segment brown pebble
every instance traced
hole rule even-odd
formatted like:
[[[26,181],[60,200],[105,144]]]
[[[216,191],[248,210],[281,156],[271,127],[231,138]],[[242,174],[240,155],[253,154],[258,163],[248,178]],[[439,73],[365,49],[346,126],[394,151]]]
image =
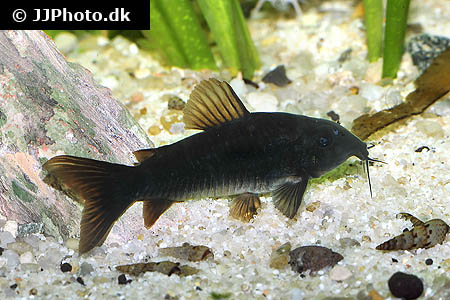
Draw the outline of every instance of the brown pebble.
[[[173,274],[177,274],[179,276],[187,276],[195,274],[199,272],[199,270],[186,265],[180,265],[179,263],[175,263],[170,261],[163,261],[159,262],[155,262],[141,263],[125,265],[116,266],[116,270],[135,276],[139,275],[146,272],[159,272],[165,274],[169,276]]]
[[[147,113],[147,108],[145,107],[143,108],[141,108],[139,112],[140,112],[141,115],[146,115]]]
[[[138,103],[144,100],[144,97],[142,93],[141,92],[137,92],[133,94],[132,94],[130,98],[130,101],[133,103]]]
[[[161,132],[162,131],[159,125],[154,125],[150,127],[149,127],[147,131],[149,132],[147,133],[153,136],[159,135]]]
[[[10,288],[12,289],[16,289],[18,287],[17,283],[15,283],[11,285]]]
[[[349,91],[354,95],[358,95],[359,93],[359,87],[357,86],[353,86],[349,88]]]
[[[61,271],[64,272],[70,272],[72,270],[72,266],[68,263],[62,263],[60,266]]]
[[[182,99],[174,95],[173,96],[169,98],[168,103],[168,109],[173,110],[183,110],[186,104]]]
[[[33,288],[29,290],[29,295],[31,295],[35,296],[39,293],[38,292],[36,288]]]
[[[295,249],[290,252],[290,259],[289,263],[293,271],[300,273],[310,270],[313,272],[317,271],[329,266],[331,267],[337,264],[340,260],[344,259],[342,255],[331,250],[325,247],[319,246],[303,246]]]
[[[285,67],[284,65],[279,65],[274,69],[267,73],[262,79],[263,82],[267,83],[271,83],[281,87],[285,86],[291,83],[292,82],[288,77],[287,79]]]
[[[179,247],[172,247],[162,248],[158,251],[160,256],[169,256],[190,261],[199,261],[208,259],[212,258],[213,260],[214,256],[212,252],[211,249],[206,246],[198,245],[191,245],[188,243],[184,243]]]

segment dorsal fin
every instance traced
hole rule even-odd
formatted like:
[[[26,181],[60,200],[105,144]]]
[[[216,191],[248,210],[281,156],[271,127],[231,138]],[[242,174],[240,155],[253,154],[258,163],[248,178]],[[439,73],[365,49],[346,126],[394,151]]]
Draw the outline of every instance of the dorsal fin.
[[[152,148],[154,149],[144,149],[138,150],[133,152],[133,154],[139,163],[141,163],[145,160],[149,158],[155,154],[157,148]]]
[[[184,121],[186,129],[195,129],[204,130],[232,120],[240,118],[250,113],[228,83],[224,81],[220,82],[218,79],[210,78],[212,79],[202,81],[194,88],[184,109]]]

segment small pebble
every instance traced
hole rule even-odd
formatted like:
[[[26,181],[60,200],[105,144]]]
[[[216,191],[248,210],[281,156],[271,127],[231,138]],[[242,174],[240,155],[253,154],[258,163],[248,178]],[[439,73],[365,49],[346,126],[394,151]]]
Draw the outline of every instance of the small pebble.
[[[20,261],[19,259],[19,255],[15,252],[11,250],[8,249],[3,252],[2,257],[6,259],[6,264],[8,268],[13,269],[18,265]]]
[[[332,280],[339,281],[343,281],[351,277],[352,276],[352,272],[346,268],[342,266],[337,265],[335,266],[334,266],[330,272],[330,277]]]
[[[65,245],[66,247],[75,251],[78,251],[79,247],[79,239],[71,238],[70,238],[66,240]]]
[[[291,249],[291,245],[289,241],[273,251],[270,258],[270,262],[269,266],[274,269],[282,269],[286,267],[288,265],[289,261],[289,254]]]
[[[433,260],[430,258],[429,258],[425,260],[425,264],[428,265],[432,265],[433,264]]]
[[[29,291],[29,295],[34,296],[35,296],[39,293],[38,292],[36,288],[31,288]]]
[[[7,245],[7,249],[12,250],[19,254],[20,255],[26,252],[30,252],[33,251],[33,248],[28,244],[22,241],[18,241],[16,242],[8,243]]]
[[[285,86],[291,83],[292,82],[288,77],[287,79],[285,67],[284,65],[279,65],[274,69],[267,73],[262,79],[263,82],[267,83],[271,83],[281,87]]]
[[[77,282],[84,286],[85,284],[83,279],[81,278],[83,277],[77,277],[76,280]]]
[[[30,251],[28,251],[19,256],[20,262],[21,264],[28,263],[34,263],[36,262],[33,255]]]
[[[70,272],[72,270],[72,266],[68,263],[62,263],[60,267],[61,271],[64,272]]]
[[[252,92],[247,95],[247,101],[255,111],[260,112],[272,112],[277,110],[278,104],[278,99],[273,95],[268,93],[258,92]]]
[[[402,298],[407,300],[412,299],[416,299],[421,296],[424,290],[424,287],[421,279],[414,275],[400,272],[396,272],[396,273],[392,275],[388,282],[388,285],[392,295],[398,298]]]
[[[358,247],[362,245],[356,240],[351,238],[341,238],[339,241],[340,244],[342,248],[345,248]]]
[[[169,98],[168,103],[168,109],[177,110],[183,110],[186,104],[182,99],[177,96],[173,95]]]
[[[57,47],[62,53],[66,55],[76,49],[76,48],[78,44],[78,40],[74,33],[67,32],[62,32],[55,36],[54,41]]]
[[[289,263],[293,271],[300,273],[310,270],[313,272],[317,271],[329,266],[333,266],[343,259],[342,255],[331,250],[325,247],[317,246],[305,246],[294,249],[290,253],[290,259]]]
[[[15,242],[15,239],[13,235],[8,231],[2,231],[4,232],[0,232],[0,246],[4,248],[6,248],[9,243]]]
[[[439,139],[443,138],[445,134],[442,128],[442,127],[437,121],[424,119],[425,120],[419,120],[415,125],[417,129],[427,135],[427,136]]]
[[[392,262],[394,263],[398,263],[398,260],[394,258],[392,258]]]
[[[12,289],[16,289],[18,286],[18,284],[16,283],[13,284],[9,287]]]
[[[83,262],[80,266],[79,271],[79,275],[81,276],[85,276],[91,274],[94,270],[94,269],[91,264],[87,262]]]
[[[132,282],[131,278],[130,280],[129,278],[128,281],[125,275],[125,274],[122,274],[118,276],[118,284],[120,285],[124,285]]]

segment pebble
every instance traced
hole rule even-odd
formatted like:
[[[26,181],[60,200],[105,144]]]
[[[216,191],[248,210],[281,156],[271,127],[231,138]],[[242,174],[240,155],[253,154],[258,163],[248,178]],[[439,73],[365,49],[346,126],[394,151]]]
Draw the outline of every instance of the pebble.
[[[339,265],[335,265],[330,272],[330,277],[332,280],[339,281],[343,281],[349,278],[353,275],[351,271],[344,267]]]
[[[18,227],[18,223],[14,221],[8,220],[5,224],[3,230],[6,232],[10,232],[13,236],[14,238],[17,237]]]
[[[252,92],[247,95],[247,101],[255,111],[260,112],[273,112],[277,110],[278,104],[278,99],[273,95],[268,93],[258,92]]]
[[[129,278],[128,281],[125,275],[125,274],[122,274],[118,276],[118,284],[120,285],[124,285],[132,282],[131,278],[130,280]]]
[[[286,86],[292,82],[286,75],[285,65],[279,65],[274,69],[267,73],[262,79],[263,82],[267,83],[271,83],[276,85],[280,87]]]
[[[402,298],[408,300],[412,299],[416,299],[421,296],[424,290],[424,287],[421,279],[414,275],[400,272],[396,272],[396,273],[392,275],[388,282],[388,285],[392,295],[398,298]]]
[[[421,120],[417,121],[415,125],[417,129],[425,134],[430,137],[435,137],[433,138],[439,139],[443,138],[445,134],[441,126],[437,121],[424,119],[426,120]]]
[[[214,256],[211,249],[206,246],[198,245],[191,245],[188,243],[184,243],[179,247],[172,247],[162,248],[158,251],[160,256],[171,256],[180,259],[191,261],[200,261],[214,258]]]
[[[333,266],[337,264],[337,263],[344,258],[341,254],[334,252],[330,249],[320,246],[305,246],[294,249],[290,253],[290,259],[289,263],[293,271],[300,273],[310,270],[313,272],[317,271],[329,266]]]
[[[362,245],[356,240],[351,238],[341,238],[339,241],[340,244],[342,248],[345,248],[358,247]]]
[[[381,87],[370,83],[362,83],[359,90],[359,95],[363,97],[369,101],[372,102],[379,100],[383,95],[384,93],[384,88]]]
[[[22,272],[37,272],[41,271],[41,268],[39,264],[33,263],[21,263],[19,267]]]
[[[4,232],[0,232],[0,247],[6,248],[9,243],[15,242],[15,237],[10,233],[12,232],[6,231],[2,231]]]
[[[87,262],[83,262],[80,266],[79,271],[79,275],[81,276],[85,276],[91,274],[94,270],[94,269],[91,264]]]
[[[7,246],[7,248],[14,251],[20,255],[26,252],[30,252],[34,250],[33,249],[30,245],[25,242],[21,241],[17,241],[17,242],[8,243]]]
[[[291,249],[291,245],[289,241],[278,248],[274,250],[273,251],[270,258],[270,262],[269,266],[274,269],[281,269],[285,268],[288,264],[289,262],[289,254]]]
[[[433,260],[430,258],[429,258],[425,260],[425,264],[428,265],[432,265],[433,264]]]
[[[247,93],[247,88],[245,82],[241,79],[237,77],[228,82],[238,96],[241,97]]]
[[[17,253],[11,250],[7,249],[8,250],[3,251],[2,257],[6,259],[6,264],[8,268],[12,269],[14,268],[20,263],[19,256]]]
[[[60,266],[61,271],[64,273],[66,272],[70,272],[72,270],[72,266],[68,263],[62,263]]]
[[[21,264],[28,263],[36,263],[36,261],[32,252],[28,251],[21,254],[19,259]]]
[[[78,251],[79,247],[79,239],[71,238],[70,238],[66,240],[65,245],[66,247],[75,251],[76,252]]]
[[[68,32],[62,32],[55,36],[54,41],[57,47],[62,53],[66,55],[76,49],[78,44],[78,40],[76,36],[72,33]]]

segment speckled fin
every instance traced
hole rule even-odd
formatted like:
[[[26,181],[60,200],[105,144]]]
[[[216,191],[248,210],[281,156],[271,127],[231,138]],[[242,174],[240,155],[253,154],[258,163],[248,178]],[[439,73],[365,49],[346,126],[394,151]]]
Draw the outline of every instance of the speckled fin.
[[[249,222],[257,212],[257,211],[261,206],[261,202],[259,198],[256,194],[249,193],[245,193],[240,195],[233,199],[231,204],[230,211],[230,215],[234,218],[240,220],[244,222]]]
[[[153,225],[157,220],[174,202],[169,200],[159,199],[153,199],[151,200],[146,200],[144,201],[143,210],[144,224],[147,229],[148,229],[153,226]]]
[[[239,98],[228,83],[223,81],[218,81],[217,79],[211,78],[211,79],[202,81],[194,88],[184,109],[184,118],[185,128],[190,129],[206,130],[207,129],[235,119],[240,118],[250,113]]]
[[[289,182],[283,184],[272,193],[272,195],[275,207],[286,216],[289,218],[293,218],[297,212],[302,200],[303,195],[306,189],[309,177],[307,176],[303,176],[293,181]]]
[[[152,148],[154,149],[144,149],[138,150],[133,152],[133,154],[138,161],[140,163],[149,158],[153,156],[156,152],[157,148]]]

